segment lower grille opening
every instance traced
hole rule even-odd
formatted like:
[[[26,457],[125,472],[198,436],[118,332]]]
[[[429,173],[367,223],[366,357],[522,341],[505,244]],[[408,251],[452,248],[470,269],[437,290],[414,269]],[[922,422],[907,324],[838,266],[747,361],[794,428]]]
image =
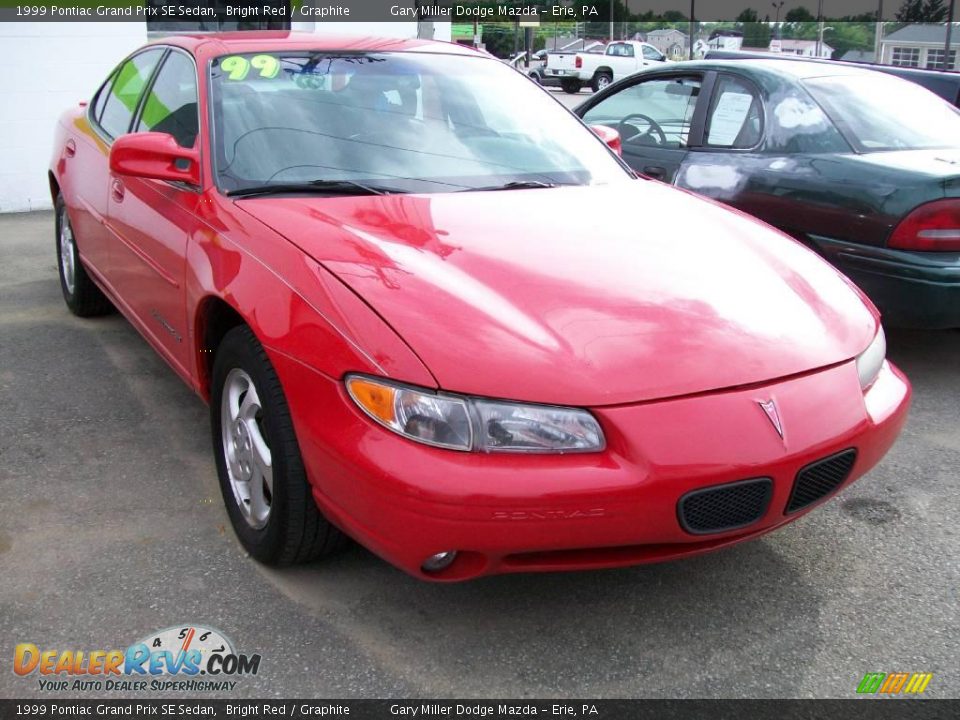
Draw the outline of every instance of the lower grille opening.
[[[823,498],[834,492],[849,476],[857,456],[856,449],[851,448],[811,464],[801,469],[797,474],[786,510],[787,514],[794,513]]]
[[[678,503],[678,518],[681,525],[687,532],[694,534],[716,533],[745,527],[761,519],[767,509],[772,493],[773,484],[771,478],[755,478],[693,491],[683,496]]]

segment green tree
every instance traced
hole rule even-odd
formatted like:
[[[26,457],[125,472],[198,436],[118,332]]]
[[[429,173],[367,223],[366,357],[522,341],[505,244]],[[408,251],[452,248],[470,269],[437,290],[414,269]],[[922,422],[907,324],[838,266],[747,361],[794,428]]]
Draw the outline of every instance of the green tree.
[[[944,4],[943,0],[904,0],[896,14],[896,18],[899,22],[910,23],[928,22],[932,23],[943,22],[947,19],[948,11]]]
[[[834,57],[838,58],[850,50],[863,50],[870,51],[874,50],[875,23],[867,21],[851,21],[844,19],[840,21],[831,21],[831,29],[826,31],[824,35],[824,41],[835,49]]]
[[[789,10],[784,17],[784,22],[793,24],[800,23],[812,22],[816,21],[816,17],[806,8],[801,6],[790,10]]]
[[[766,48],[770,45],[771,31],[769,22],[759,22],[758,12],[751,8],[747,8],[738,15],[735,21],[735,28],[743,33],[743,44],[745,47],[760,48]]]

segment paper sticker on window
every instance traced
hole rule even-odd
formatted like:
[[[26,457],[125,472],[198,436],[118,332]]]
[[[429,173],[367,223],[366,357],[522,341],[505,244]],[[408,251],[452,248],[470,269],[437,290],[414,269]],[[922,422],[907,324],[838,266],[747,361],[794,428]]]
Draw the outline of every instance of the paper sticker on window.
[[[740,132],[749,112],[753,99],[751,94],[731,91],[723,93],[718,101],[711,117],[707,144],[719,146],[733,146]]]

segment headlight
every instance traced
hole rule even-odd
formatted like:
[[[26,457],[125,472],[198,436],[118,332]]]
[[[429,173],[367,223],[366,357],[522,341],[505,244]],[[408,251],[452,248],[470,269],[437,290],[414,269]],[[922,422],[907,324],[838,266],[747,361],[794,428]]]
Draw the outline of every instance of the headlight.
[[[382,425],[403,436],[422,443],[462,451],[540,453],[595,452],[605,449],[605,440],[600,426],[590,413],[581,409],[499,401],[435,392],[362,376],[347,376],[346,385],[350,397],[368,415]]]
[[[876,380],[882,368],[886,354],[886,348],[885,335],[882,327],[880,327],[874,339],[865,351],[856,358],[856,365],[862,390],[866,391]]]

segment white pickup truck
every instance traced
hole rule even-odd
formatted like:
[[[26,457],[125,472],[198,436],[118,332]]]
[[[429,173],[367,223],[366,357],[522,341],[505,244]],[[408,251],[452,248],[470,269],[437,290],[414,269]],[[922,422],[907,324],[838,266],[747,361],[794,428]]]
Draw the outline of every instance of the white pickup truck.
[[[636,72],[647,66],[667,62],[666,57],[655,47],[647,43],[636,41],[619,41],[608,44],[602,54],[587,52],[550,52],[544,73],[546,77],[559,79],[564,92],[577,93],[585,85],[591,86],[594,91],[599,91],[611,83]]]

